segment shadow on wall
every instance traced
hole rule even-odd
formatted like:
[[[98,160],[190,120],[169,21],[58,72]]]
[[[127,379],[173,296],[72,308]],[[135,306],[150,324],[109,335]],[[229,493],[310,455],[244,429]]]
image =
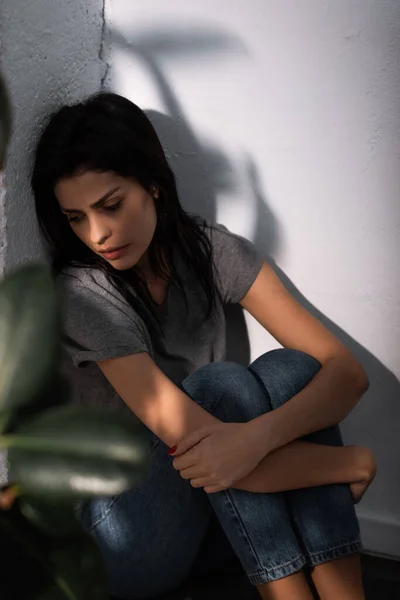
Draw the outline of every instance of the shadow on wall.
[[[166,79],[159,64],[159,56],[194,60],[200,55],[245,52],[243,44],[225,32],[201,31],[185,32],[178,30],[149,30],[146,35],[137,36],[110,31],[110,40],[113,44],[140,57],[156,83],[167,107],[168,115],[153,111],[147,113],[158,133],[171,165],[177,177],[179,191],[188,212],[197,212],[214,222],[217,214],[217,198],[220,193],[233,191],[235,187],[235,175],[228,158],[219,148],[205,146],[195,134],[176,95]],[[251,157],[247,157],[247,173],[255,200],[257,213],[255,221],[256,226],[252,239],[256,246],[268,260],[286,286],[298,301],[342,341],[367,369],[371,383],[370,390],[362,404],[362,419],[368,427],[381,432],[391,423],[396,422],[392,404],[384,400],[400,398],[400,383],[394,375],[367,350],[312,305],[296,288],[275,262],[281,236],[279,224],[270,208],[260,183],[256,165]],[[245,321],[240,306],[228,308],[227,348],[229,359],[248,365],[250,355],[249,342]]]

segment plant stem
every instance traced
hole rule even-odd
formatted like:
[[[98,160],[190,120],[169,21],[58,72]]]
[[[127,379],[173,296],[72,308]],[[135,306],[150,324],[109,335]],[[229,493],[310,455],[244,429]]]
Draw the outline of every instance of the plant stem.
[[[64,579],[58,577],[54,577],[54,580],[60,589],[65,595],[68,600],[79,600],[78,598],[68,585]]]

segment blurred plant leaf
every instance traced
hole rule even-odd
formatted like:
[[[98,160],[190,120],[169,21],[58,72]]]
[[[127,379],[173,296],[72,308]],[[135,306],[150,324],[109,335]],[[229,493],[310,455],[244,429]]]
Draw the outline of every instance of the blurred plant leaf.
[[[54,584],[37,596],[35,600],[109,600],[105,571],[100,553],[93,539],[83,532],[82,534],[66,540],[61,539],[51,544],[50,565],[53,571]]]
[[[0,434],[6,430],[11,419],[12,415],[12,411],[8,410],[0,410]]]
[[[59,356],[60,339],[59,332],[59,319],[56,295],[50,272],[46,267],[37,265],[26,265],[5,278],[0,285],[0,407],[19,408],[32,402],[39,394],[51,377]]]
[[[0,511],[0,527],[2,535],[2,543],[7,545],[7,538],[20,548],[22,561],[36,567],[36,571],[42,571],[46,577],[39,576],[34,590],[31,589],[31,582],[17,582],[15,587],[21,592],[25,586],[29,592],[29,596],[17,596],[42,600],[108,600],[107,589],[101,557],[95,542],[83,529],[77,530],[74,536],[66,539],[51,537],[37,530],[21,513],[17,504],[9,511]]]
[[[3,437],[3,445],[9,448],[9,456],[11,479],[20,485],[23,493],[51,498],[67,498],[76,499],[100,495],[116,495],[131,487],[141,476],[148,449],[144,426],[132,415],[102,408],[75,406],[71,405],[52,409],[47,411],[11,434]]]
[[[53,373],[43,390],[36,396],[32,398],[31,404],[22,407],[16,411],[9,411],[10,415],[7,422],[5,420],[5,427],[1,430],[1,417],[2,413],[0,411],[0,431],[9,433],[21,427],[42,412],[54,407],[68,404],[71,394],[71,389],[70,384],[57,368]]]
[[[49,560],[53,575],[54,584],[37,596],[36,600],[109,600],[109,596],[101,554],[92,538],[82,530],[79,534],[72,538],[55,540],[49,545],[50,551]]]
[[[0,73],[0,171],[4,168],[5,159],[7,146],[11,135],[11,107],[6,87],[4,80]]]

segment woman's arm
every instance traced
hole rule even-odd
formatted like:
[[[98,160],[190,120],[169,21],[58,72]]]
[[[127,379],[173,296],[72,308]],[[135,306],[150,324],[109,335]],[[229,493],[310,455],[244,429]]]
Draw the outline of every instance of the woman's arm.
[[[368,485],[375,475],[376,467],[372,452],[368,449],[355,446],[348,446],[338,447],[314,444],[302,441],[295,441],[269,454],[263,459],[255,470],[242,480],[233,485],[234,488],[254,492],[271,493],[330,484],[346,483],[350,484],[359,483]]]
[[[184,437],[195,430],[212,424],[219,423],[218,419],[203,409],[181,390],[161,371],[147,353],[142,353],[103,361],[97,363],[104,374],[118,394],[139,419],[159,438],[170,447],[174,446]]]
[[[257,492],[269,492],[336,483],[354,482],[363,480],[369,465],[368,457],[361,449],[335,448],[302,442],[296,442],[276,451],[265,457],[259,443],[252,434],[251,423],[223,423],[203,409],[169,380],[146,353],[98,362],[99,367],[119,395],[144,424],[169,446],[174,446],[184,439],[189,440],[188,448],[183,448],[183,455],[175,459],[175,466],[186,479],[200,479],[190,476],[194,460],[197,475],[201,474],[205,486],[211,481],[218,484],[218,477],[222,480],[231,477],[239,489]],[[217,491],[230,485],[213,485],[208,491]],[[243,477],[235,477],[238,468],[244,471]],[[217,463],[221,465],[221,474],[216,467]],[[203,432],[197,441],[193,436],[198,436],[199,432]],[[201,440],[207,443],[197,444]],[[192,447],[190,452],[184,451]]]
[[[363,368],[339,340],[297,302],[286,289],[270,266],[265,262],[255,282],[241,302],[242,306],[255,318],[285,347],[302,351],[316,358],[322,365],[321,370],[304,389],[281,407],[254,420],[253,423],[255,436],[259,432],[259,438],[265,440],[265,453],[284,445],[309,433],[336,424],[345,418],[368,388],[368,380]]]

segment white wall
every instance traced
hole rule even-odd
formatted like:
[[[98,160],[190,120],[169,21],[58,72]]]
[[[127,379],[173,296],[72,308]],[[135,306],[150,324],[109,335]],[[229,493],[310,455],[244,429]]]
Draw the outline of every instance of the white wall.
[[[5,190],[0,177],[0,275],[19,264],[43,258],[43,252],[37,229],[34,208],[29,186],[29,178],[33,147],[44,118],[63,103],[76,101],[100,89],[105,67],[100,58],[102,39],[103,18],[102,14],[103,0],[56,2],[49,0],[0,0],[0,65],[8,84],[14,110],[14,130],[6,167]],[[6,478],[4,459],[0,453],[0,482]]]
[[[400,3],[396,0],[299,0],[290,3],[279,0],[205,0],[196,3],[184,0],[106,0],[110,70],[106,84],[150,111],[178,176],[185,207],[216,218],[253,240],[303,293],[302,301],[348,344],[367,368],[371,381],[370,392],[344,425],[346,441],[371,446],[376,454],[380,473],[360,509],[365,544],[369,550],[400,556],[400,382],[400,271],[398,267],[400,244],[400,137]],[[251,355],[255,357],[275,344],[250,318]]]
[[[39,129],[44,118],[63,103],[76,101],[100,89],[104,67],[99,57],[101,46],[103,22],[102,13],[104,0],[94,0],[59,2],[52,0],[37,0],[29,2],[25,0],[0,0],[0,52],[1,68],[7,79],[14,108],[14,132],[6,172],[6,184],[8,191],[0,209],[0,268],[9,269],[22,262],[42,257],[42,248],[38,235],[28,180],[32,156],[32,150]]]

